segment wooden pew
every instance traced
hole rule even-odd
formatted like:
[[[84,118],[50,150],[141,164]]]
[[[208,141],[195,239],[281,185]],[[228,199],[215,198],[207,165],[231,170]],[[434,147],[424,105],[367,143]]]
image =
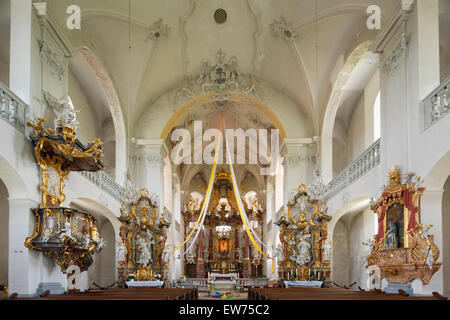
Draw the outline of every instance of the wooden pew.
[[[198,291],[195,289],[169,288],[110,288],[106,289],[93,289],[83,292],[71,292],[63,294],[51,294],[48,291],[35,298],[18,298],[17,295],[11,295],[9,299],[20,300],[194,300],[198,299]]]
[[[272,288],[266,288],[262,289],[254,288],[249,290],[248,296],[249,300],[433,300],[445,298],[441,296],[442,298],[436,295],[424,297],[418,296],[408,296],[403,293],[395,294],[387,294],[381,291],[360,291],[337,288],[288,288],[284,289]]]

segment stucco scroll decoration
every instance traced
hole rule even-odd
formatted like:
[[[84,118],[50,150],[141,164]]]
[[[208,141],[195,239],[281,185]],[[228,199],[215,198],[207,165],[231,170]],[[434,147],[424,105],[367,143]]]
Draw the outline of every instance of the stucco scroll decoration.
[[[176,92],[176,100],[177,104],[182,104],[202,94],[215,93],[211,100],[220,101],[225,101],[231,92],[241,92],[253,96],[259,100],[263,100],[264,96],[262,89],[258,85],[253,76],[240,74],[237,58],[233,56],[225,63],[225,54],[220,48],[216,55],[216,61],[213,65],[206,59],[203,60],[200,74],[188,78],[188,83]]]
[[[400,42],[398,44],[383,61],[380,67],[383,73],[390,75],[394,74],[397,70],[399,66],[401,61],[408,56],[408,43],[406,35],[402,34]]]
[[[45,62],[50,68],[51,73],[54,78],[59,81],[62,81],[66,74],[68,69],[63,61],[59,58],[57,53],[52,50],[45,41],[41,43],[40,50],[40,56],[43,62]]]

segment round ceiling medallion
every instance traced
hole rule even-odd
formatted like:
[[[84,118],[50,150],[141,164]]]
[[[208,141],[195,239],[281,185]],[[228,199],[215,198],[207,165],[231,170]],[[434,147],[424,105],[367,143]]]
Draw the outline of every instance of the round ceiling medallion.
[[[227,16],[227,12],[223,9],[217,9],[214,14],[214,18],[216,22],[216,23],[221,24],[225,22],[226,22]]]

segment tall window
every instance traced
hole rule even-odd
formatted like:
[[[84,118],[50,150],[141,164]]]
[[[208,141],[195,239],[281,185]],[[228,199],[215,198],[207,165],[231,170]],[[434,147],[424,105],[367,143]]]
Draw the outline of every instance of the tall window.
[[[373,110],[374,114],[374,141],[377,141],[381,136],[381,120],[380,101],[380,92],[379,92],[375,101]]]

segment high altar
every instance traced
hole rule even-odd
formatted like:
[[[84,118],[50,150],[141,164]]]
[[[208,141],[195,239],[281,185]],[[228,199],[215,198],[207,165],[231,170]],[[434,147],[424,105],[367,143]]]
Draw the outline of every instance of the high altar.
[[[406,284],[415,279],[421,280],[423,285],[427,285],[434,273],[439,270],[441,263],[437,263],[439,256],[439,250],[434,241],[434,236],[429,233],[431,226],[426,227],[421,224],[420,198],[425,190],[421,185],[420,177],[414,178],[414,174],[408,173],[406,183],[401,184],[400,169],[396,168],[389,172],[389,182],[378,201],[372,204],[372,210],[378,214],[378,233],[369,245],[373,249],[366,259],[370,268],[379,273],[379,279],[384,278],[391,284]]]
[[[244,277],[255,277],[262,272],[261,257],[259,252],[251,247],[248,236],[244,230],[241,218],[238,211],[231,180],[231,175],[223,170],[216,174],[209,206],[202,231],[199,236],[197,241],[186,254],[185,266],[186,274],[190,277],[204,278],[208,272],[224,274],[240,273]],[[262,218],[263,212],[257,198],[242,199],[243,204],[254,230],[262,237]],[[189,234],[198,218],[203,203],[190,197],[183,213],[185,225],[185,235]],[[187,242],[185,248],[190,247],[190,242]]]

